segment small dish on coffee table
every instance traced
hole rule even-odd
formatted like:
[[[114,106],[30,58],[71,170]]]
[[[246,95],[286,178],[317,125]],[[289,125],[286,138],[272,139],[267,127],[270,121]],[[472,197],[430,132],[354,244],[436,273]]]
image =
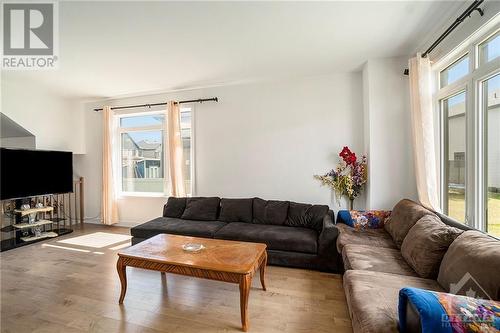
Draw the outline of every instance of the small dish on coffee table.
[[[198,252],[205,248],[203,244],[195,243],[187,243],[182,245],[183,250],[187,252]]]

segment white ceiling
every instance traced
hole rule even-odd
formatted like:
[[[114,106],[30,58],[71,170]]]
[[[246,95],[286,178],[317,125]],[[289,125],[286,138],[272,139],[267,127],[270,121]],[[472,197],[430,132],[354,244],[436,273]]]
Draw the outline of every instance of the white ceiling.
[[[51,71],[1,72],[4,80],[20,78],[43,84],[68,97],[91,99],[149,92],[164,91],[279,77],[314,75],[319,73],[357,71],[368,58],[408,55],[431,38],[436,30],[463,6],[462,2],[433,2],[429,1],[389,2],[364,2],[135,2],[61,2],[59,7],[60,27],[60,46],[59,69]]]

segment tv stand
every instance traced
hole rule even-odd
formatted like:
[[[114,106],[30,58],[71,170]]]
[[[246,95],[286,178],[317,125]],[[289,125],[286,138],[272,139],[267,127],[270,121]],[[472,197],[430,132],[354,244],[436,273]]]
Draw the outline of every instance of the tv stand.
[[[30,204],[30,200],[21,199],[17,199],[14,204],[15,208],[10,211],[12,222],[9,226],[1,228],[3,232],[9,232],[14,235],[7,239],[2,240],[0,244],[0,250],[4,251],[30,244],[43,240],[60,236],[66,234],[71,233],[73,229],[61,228],[54,228],[54,224],[59,227],[60,222],[66,220],[65,216],[54,218],[54,206],[33,207],[26,209],[22,209],[22,204]]]

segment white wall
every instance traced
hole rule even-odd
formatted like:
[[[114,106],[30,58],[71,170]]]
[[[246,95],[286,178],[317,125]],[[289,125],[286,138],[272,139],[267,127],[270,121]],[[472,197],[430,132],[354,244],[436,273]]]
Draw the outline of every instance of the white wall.
[[[365,147],[369,152],[369,183],[367,189],[367,208],[376,209],[391,209],[397,201],[403,198],[417,199],[416,186],[412,150],[412,138],[409,102],[409,88],[408,77],[403,75],[403,71],[407,66],[409,57],[371,59],[364,65],[363,74],[364,103],[363,108],[365,123],[368,127],[365,131]]]
[[[213,195],[224,197],[249,197],[258,196],[268,199],[277,199],[326,204],[338,211],[330,190],[313,179],[313,174],[321,174],[334,167],[338,160],[337,154],[345,144],[361,154],[363,146],[363,113],[361,72],[314,77],[278,82],[257,83],[187,91],[177,93],[137,97],[85,105],[85,125],[87,154],[75,158],[75,172],[86,178],[86,213],[88,217],[97,217],[100,210],[101,166],[101,114],[91,110],[94,106],[160,102],[170,99],[186,99],[217,96],[221,102],[199,104],[195,106],[196,195],[205,196]],[[119,200],[120,220],[122,224],[135,224],[160,215],[165,198],[142,198],[126,197]]]
[[[2,74],[1,88],[2,92],[1,111],[13,120],[36,136],[36,145],[37,149],[71,151],[77,155],[85,152],[83,125],[83,112],[81,103],[77,100],[65,99],[55,92],[44,89],[42,85],[33,83],[29,80],[25,79],[17,73],[9,73],[9,75]]]

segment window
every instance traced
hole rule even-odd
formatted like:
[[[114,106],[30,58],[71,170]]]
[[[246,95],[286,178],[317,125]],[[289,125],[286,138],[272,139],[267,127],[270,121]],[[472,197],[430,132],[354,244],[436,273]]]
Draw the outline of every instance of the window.
[[[433,65],[438,89],[436,93],[436,116],[439,120],[440,140],[439,144],[440,160],[441,204],[443,212],[455,219],[496,236],[500,238],[500,56],[500,41],[498,25],[475,34],[462,44],[451,54],[443,58],[444,60]]]
[[[454,82],[455,82],[469,73],[469,56],[465,55],[454,63],[449,66],[440,73],[440,87],[444,87]]]
[[[448,215],[460,221],[465,222],[466,162],[466,105],[465,100],[466,96],[465,91],[442,101],[442,111],[443,133],[444,142],[443,147],[443,157],[446,162],[444,170],[444,176],[447,190],[445,194],[443,209]]]
[[[491,61],[499,57],[500,55],[500,33],[496,32],[495,34],[486,40],[478,46],[479,61],[479,65],[481,65]]]
[[[169,192],[168,175],[168,166],[165,159],[164,148],[166,137],[166,131],[164,111],[160,111],[119,115],[118,129],[120,147],[118,160],[120,161],[120,193],[127,195],[162,196]],[[184,170],[186,190],[189,196],[191,193],[191,143],[192,133],[191,120],[191,107],[181,107],[181,133],[184,156]]]
[[[191,178],[192,168],[191,153],[192,122],[191,109],[187,108],[181,108],[181,136],[183,148],[184,168],[183,172],[185,180],[185,187],[188,194],[191,194],[192,183]]]
[[[486,184],[485,188],[487,201],[486,206],[486,231],[495,235],[500,236],[500,73],[482,82],[482,88],[484,99],[484,117],[486,125],[486,144],[485,154]]]

